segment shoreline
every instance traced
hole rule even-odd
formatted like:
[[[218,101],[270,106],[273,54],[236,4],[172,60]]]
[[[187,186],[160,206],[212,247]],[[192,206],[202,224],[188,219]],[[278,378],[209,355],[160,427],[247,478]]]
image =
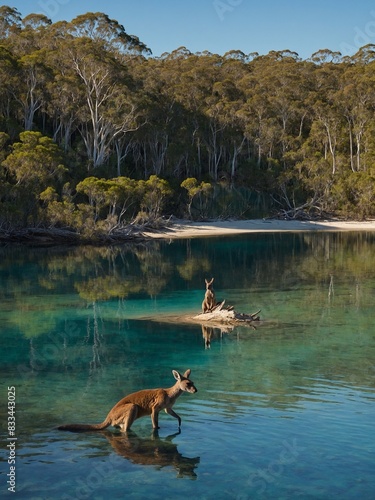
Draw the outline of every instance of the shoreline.
[[[235,220],[220,220],[205,222],[194,222],[187,220],[175,219],[158,228],[135,227],[131,225],[123,230],[107,235],[99,235],[95,238],[90,239],[83,237],[78,233],[68,230],[53,228],[28,228],[12,231],[0,231],[0,246],[11,244],[17,244],[36,247],[67,246],[101,246],[143,242],[148,240],[161,239],[169,240],[178,239],[187,239],[205,237],[230,236],[255,233],[279,233],[284,232],[288,233],[309,232],[375,232],[375,219],[364,221],[353,221],[333,220],[312,221],[265,219]]]
[[[150,238],[166,239],[189,238],[224,236],[252,233],[281,232],[315,232],[320,231],[343,232],[358,232],[362,231],[375,232],[375,220],[363,221],[348,221],[332,220],[310,221],[267,219],[253,219],[249,220],[237,220],[202,222],[194,222],[182,220],[173,222],[170,226],[162,229],[153,231],[149,230],[143,231],[143,235]]]

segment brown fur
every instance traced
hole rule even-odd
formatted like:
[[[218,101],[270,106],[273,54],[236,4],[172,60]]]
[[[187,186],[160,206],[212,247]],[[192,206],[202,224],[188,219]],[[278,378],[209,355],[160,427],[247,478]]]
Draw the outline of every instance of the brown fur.
[[[102,430],[111,425],[115,427],[119,427],[124,432],[128,431],[135,420],[150,414],[152,423],[154,429],[158,429],[158,414],[162,410],[177,419],[180,427],[181,423],[181,419],[172,409],[172,407],[179,396],[184,392],[195,393],[197,390],[192,381],[188,378],[192,370],[188,369],[183,375],[174,370],[172,372],[176,380],[176,384],[168,389],[148,389],[139,391],[126,396],[117,403],[111,410],[104,421],[99,424],[69,424],[58,426],[59,430],[77,431]]]
[[[209,281],[205,278],[206,290],[204,299],[202,303],[202,309],[203,313],[209,312],[214,308],[216,304],[216,300],[215,293],[213,289],[213,284],[214,278],[213,278]]]

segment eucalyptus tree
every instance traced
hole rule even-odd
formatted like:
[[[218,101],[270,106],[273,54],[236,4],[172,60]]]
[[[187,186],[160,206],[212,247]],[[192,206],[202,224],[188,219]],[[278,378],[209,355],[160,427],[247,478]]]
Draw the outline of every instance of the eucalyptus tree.
[[[375,61],[375,44],[373,44],[369,43],[369,44],[363,46],[359,48],[357,52],[350,58],[350,62],[354,63],[355,64],[359,63],[360,64],[367,64]]]
[[[310,95],[310,104],[314,118],[318,123],[324,132],[323,139],[321,146],[324,151],[324,156],[326,160],[330,156],[331,170],[331,175],[335,175],[337,171],[338,161],[342,162],[342,158],[339,149],[341,139],[344,125],[344,117],[340,109],[340,104],[338,100],[338,94],[343,85],[343,65],[328,62],[317,66],[314,72],[314,89]]]
[[[18,110],[23,121],[23,129],[28,130],[33,130],[36,113],[47,103],[46,85],[51,73],[45,62],[45,51],[41,50],[40,40],[43,36],[42,34],[51,22],[44,15],[31,14],[23,19],[17,10],[4,6],[0,10],[0,23],[3,29],[0,33],[3,43],[17,62],[18,75],[15,75],[15,65],[13,64],[8,78],[12,84],[7,86],[11,91],[13,100],[19,104]]]
[[[162,83],[159,77],[155,76],[158,72],[159,61],[150,58],[143,61],[139,64],[135,64],[133,59],[128,67],[134,80],[141,83],[139,85],[142,89],[142,94],[143,102],[141,108],[143,112],[143,118],[144,126],[133,132],[127,143],[119,144],[119,152],[125,159],[127,155],[131,155],[131,160],[137,173],[136,175],[142,178],[147,178],[149,174],[148,156],[149,157],[147,141],[148,141],[149,130],[153,128],[154,115],[160,118],[160,113],[163,108],[162,106],[158,108],[156,94],[157,95],[159,91],[158,82],[162,88]],[[154,112],[154,107],[159,110]]]
[[[375,171],[373,165],[375,146],[374,134],[375,128],[375,122],[373,112],[375,108],[375,94],[373,85],[375,65],[375,45],[370,44],[360,49],[353,57],[342,62],[343,73],[342,78],[342,85],[337,93],[337,104],[346,122],[346,126],[342,135],[342,140],[344,152],[348,158],[345,164],[346,168],[336,180],[332,192],[333,192],[336,210],[359,217],[367,217],[374,212],[374,201],[375,189],[374,185]]]
[[[49,118],[49,130],[54,140],[63,148],[65,152],[71,151],[73,146],[72,142],[75,136],[79,135],[78,130],[78,126],[80,122],[80,110],[84,104],[83,89],[79,78],[72,66],[71,54],[70,51],[74,40],[69,31],[69,23],[65,21],[60,21],[49,25],[44,32],[44,36],[40,43],[44,50],[45,58],[45,64],[49,67],[52,74],[51,79],[47,82],[48,100],[46,108],[46,113]],[[80,150],[80,145],[76,142],[74,145],[81,158],[84,156]]]
[[[41,110],[46,108],[48,100],[47,90],[48,84],[52,77],[51,69],[45,63],[46,56],[44,50],[38,50],[30,54],[26,54],[19,59],[18,63],[20,71],[20,78],[19,87],[14,89],[13,93],[15,100],[19,102],[21,106],[22,112],[24,129],[28,131],[34,129],[36,113]]]
[[[193,218],[192,213],[192,205],[195,198],[198,198],[200,202],[200,211],[202,216],[202,198],[209,196],[212,191],[212,185],[209,183],[203,181],[199,183],[196,178],[186,178],[181,184],[182,188],[186,189],[188,197],[187,207],[189,218],[191,219]]]
[[[130,80],[125,65],[120,61],[126,52],[141,52],[147,49],[137,38],[127,35],[123,27],[103,14],[99,13],[89,13],[74,19],[66,28],[71,38],[64,40],[64,47],[66,54],[67,73],[71,69],[78,78],[75,89],[81,100],[79,111],[79,130],[85,146],[90,165],[95,168],[105,163],[111,153],[111,148],[115,139],[133,128],[136,114],[136,105],[131,101]],[[70,72],[70,82],[75,81]]]
[[[54,32],[52,29],[52,22],[49,18],[42,14],[30,14],[23,18],[22,19],[22,30],[17,37],[19,41],[18,44],[20,52],[23,55],[32,53],[38,50],[44,49],[44,54],[48,55],[48,53],[56,49],[56,46],[53,42],[53,36]]]
[[[117,53],[119,55],[137,55],[141,53],[151,53],[150,49],[135,36],[127,33],[124,27],[115,20],[109,18],[109,16],[101,12],[87,12],[86,14],[80,15],[73,19],[69,25],[69,31],[75,38],[89,38],[95,41],[104,43],[104,48],[109,51]]]
[[[141,200],[141,209],[144,213],[147,221],[155,221],[162,215],[162,211],[167,198],[172,195],[173,192],[168,182],[164,179],[162,179],[155,175],[151,175],[147,181],[139,181],[139,186],[143,193]]]
[[[304,65],[296,53],[288,51],[274,52],[271,54],[274,59],[273,68],[270,74],[270,81],[268,83],[268,90],[269,104],[276,119],[279,126],[278,136],[278,140],[281,150],[279,155],[284,167],[286,167],[286,155],[290,150],[294,148],[295,139],[301,136],[304,122],[306,115],[306,109],[304,104],[306,96],[306,90],[309,84],[308,74],[305,70]],[[272,65],[272,58],[270,62]]]
[[[197,173],[200,177],[208,174],[213,180],[217,180],[219,176],[219,170],[223,169],[231,154],[230,145],[227,145],[225,135],[236,120],[236,102],[238,98],[238,90],[231,80],[228,74],[222,73],[223,58],[216,54],[205,52],[198,54],[185,54],[184,58],[179,58],[178,81],[173,90],[174,98],[189,112],[186,116],[188,120],[188,129],[193,140],[196,160],[198,166]],[[228,57],[227,66],[231,63]]]
[[[115,229],[125,222],[131,222],[134,218],[139,210],[139,206],[142,193],[142,184],[134,179],[128,177],[120,176],[110,180],[107,196],[108,203],[110,208],[109,216],[115,219],[111,229]]]
[[[44,29],[52,24],[52,21],[48,17],[43,14],[37,14],[33,13],[26,16],[22,19],[22,25],[27,29],[31,30],[40,36],[40,32],[44,30]]]
[[[179,113],[181,126],[179,128],[181,138],[185,137],[184,147],[180,148],[179,155],[183,162],[190,163],[185,168],[190,174],[194,173],[200,177],[208,172],[214,175],[215,170],[214,163],[216,158],[216,166],[221,160],[219,141],[220,126],[214,117],[209,117],[210,101],[213,86],[218,79],[219,64],[221,60],[220,56],[208,53],[192,54],[183,47],[180,48],[170,54],[164,56],[162,70],[167,83],[167,90],[170,102],[180,104]],[[186,110],[182,118],[181,114],[182,110]]]
[[[0,39],[4,40],[8,38],[13,35],[17,34],[21,29],[22,25],[21,21],[22,17],[21,13],[15,8],[4,5],[0,7]]]
[[[280,198],[284,202],[289,213],[294,215],[306,211],[329,211],[332,207],[332,187],[334,183],[333,177],[336,173],[338,165],[342,166],[341,138],[344,122],[337,101],[337,94],[340,83],[340,65],[330,62],[326,62],[328,55],[324,53],[321,57],[314,56],[314,60],[299,62],[299,74],[295,75],[295,86],[290,82],[291,89],[295,91],[297,98],[295,104],[290,94],[290,108],[294,114],[294,130],[287,151],[283,150],[282,159],[286,162],[284,170],[279,176]]]
[[[188,57],[179,49],[170,54],[165,55],[160,58],[150,58],[140,62],[132,69],[134,78],[141,82],[139,96],[143,112],[140,121],[144,124],[133,136],[134,140],[133,155],[134,160],[143,178],[147,178],[151,175],[164,176],[179,175],[181,164],[187,156],[186,151],[189,147],[189,137],[183,132],[189,129],[189,115],[184,108],[178,97],[182,59]]]
[[[48,46],[49,28],[51,24],[51,20],[42,14],[30,14],[23,18],[17,9],[12,9],[4,6],[0,8],[0,38],[12,51],[16,57],[20,57],[26,54],[29,54],[43,47]]]
[[[110,61],[100,42],[79,38],[71,41],[68,48],[68,53],[72,67],[79,79],[79,83],[75,90],[81,101],[78,115],[80,123],[79,129],[86,148],[87,156],[93,168],[103,164],[107,159],[109,152],[109,146],[112,140],[112,122],[108,117],[114,97],[119,91],[118,87],[115,83],[115,65]]]
[[[223,75],[223,78],[213,86],[213,92],[216,101],[213,108],[217,111],[217,119],[222,128],[220,136],[222,157],[221,168],[224,176],[228,177],[233,181],[236,176],[239,156],[245,146],[246,138],[241,126],[241,119],[238,113],[241,109],[243,105],[244,99],[243,95],[234,82]],[[218,168],[219,164],[215,160],[215,173],[213,177],[216,181],[218,177]]]
[[[172,105],[173,113],[172,131],[170,145],[168,152],[171,163],[172,175],[180,179],[193,174],[205,175],[207,171],[207,148],[206,144],[207,118],[204,113],[204,101],[210,94],[213,82],[210,61],[211,55],[201,55],[193,54],[182,47],[167,56],[163,62],[163,74],[167,83],[166,88],[169,101]]]
[[[0,45],[0,130],[8,131],[13,137],[18,131],[18,127],[16,124],[15,118],[17,111],[17,105],[14,99],[14,90],[18,85],[19,68],[16,59],[8,49]]]
[[[256,164],[258,169],[271,157],[275,141],[274,138],[275,118],[270,105],[268,83],[270,70],[269,61],[262,56],[260,56],[249,63],[249,70],[237,84],[243,93],[244,97],[244,102],[241,108],[237,113],[242,122],[242,127],[249,146],[250,153],[249,160],[255,159]]]
[[[65,57],[60,50],[57,54],[53,51],[49,53],[50,64],[53,69],[54,76],[48,88],[49,92],[49,100],[47,106],[47,110],[50,120],[50,124],[51,134],[54,140],[67,152],[73,148],[72,139],[78,129],[79,123],[79,112],[82,105],[82,91],[80,91],[80,83],[77,76],[69,67],[66,63]],[[60,48],[63,49],[62,42]]]
[[[63,164],[63,156],[59,147],[48,137],[44,136],[39,132],[33,132],[25,131],[20,134],[20,142],[12,144],[12,151],[3,162],[3,165],[15,176],[17,184],[26,186],[36,190],[47,187],[49,183],[55,184],[61,180],[67,169]]]
[[[95,224],[101,219],[105,219],[107,230],[112,231],[117,228],[125,221],[130,222],[138,210],[141,197],[144,193],[143,188],[143,184],[139,181],[125,177],[118,177],[111,179],[101,179],[93,176],[89,176],[76,185],[77,193],[83,194],[88,198],[89,204],[92,208],[92,212]],[[129,211],[133,208],[132,212]]]
[[[63,182],[67,169],[64,164],[63,156],[59,147],[49,138],[38,132],[25,131],[20,134],[20,142],[12,144],[12,151],[2,163],[6,169],[10,177],[15,179],[14,186],[12,189],[15,202],[15,208],[21,208],[24,218],[30,222],[37,222],[38,218],[38,206],[40,194],[49,186],[56,187]]]
[[[250,120],[247,126],[248,133],[254,137],[257,150],[257,162],[259,167],[262,161],[271,164],[269,160],[280,160],[286,166],[285,155],[294,145],[295,139],[301,135],[306,114],[304,103],[307,84],[304,66],[297,54],[288,50],[282,51],[272,51],[265,56],[256,57],[250,64],[251,71],[242,84],[249,86],[246,90],[248,111],[244,110]]]
[[[344,64],[343,78],[343,85],[338,94],[338,101],[347,122],[347,130],[349,145],[349,149],[350,167],[353,173],[369,168],[372,163],[373,145],[373,127],[374,123],[373,114],[375,107],[375,93],[373,85],[375,66],[375,46],[370,45],[363,48],[355,54],[351,60]]]
[[[290,155],[295,165],[287,173],[292,182],[295,181],[293,194],[290,189],[288,195],[283,197],[287,204],[288,208],[292,209],[302,205],[307,214],[310,210],[317,212],[321,211],[328,213],[332,208],[333,203],[332,196],[332,192],[333,180],[330,168],[330,162],[325,151],[322,150],[322,145],[326,140],[326,134],[319,121],[314,121],[311,125],[308,137],[304,140],[299,148]]]
[[[313,63],[315,64],[313,65],[319,66],[328,63],[338,63],[342,62],[343,58],[341,53],[337,51],[332,51],[332,50],[325,48],[327,49],[321,49],[313,53],[308,60],[309,61]]]
[[[201,130],[201,139],[205,147],[207,154],[208,173],[211,179],[217,181],[219,177],[219,169],[223,166],[225,155],[226,146],[225,139],[225,134],[233,118],[233,114],[229,104],[232,95],[237,93],[237,89],[230,80],[222,81],[221,76],[221,65],[222,61],[219,55],[210,55],[202,57],[200,64],[206,66],[206,71],[201,73],[201,77],[205,78],[205,91],[202,97],[201,109],[204,119],[202,122],[203,126],[203,130]]]

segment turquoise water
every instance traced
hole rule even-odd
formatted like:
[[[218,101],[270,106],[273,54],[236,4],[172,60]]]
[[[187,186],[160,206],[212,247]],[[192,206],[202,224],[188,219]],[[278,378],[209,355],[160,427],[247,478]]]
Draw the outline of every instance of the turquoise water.
[[[11,499],[7,482],[11,464],[7,425],[7,387],[16,387],[15,498],[36,499],[160,499],[291,499],[373,499],[375,495],[375,338],[374,315],[375,283],[375,235],[367,233],[298,233],[197,239],[110,248],[50,249],[0,248],[0,353],[1,379],[0,416],[3,428],[0,461],[0,496]],[[173,385],[172,368],[182,372],[189,368],[198,393],[182,395],[173,407],[183,420],[180,433],[175,419],[160,413],[158,436],[152,433],[150,418],[137,419],[129,436],[110,428],[103,432],[73,433],[57,431],[54,427],[70,422],[100,423],[113,405],[126,394],[139,389]],[[240,326],[233,329],[212,329],[209,343],[204,340],[201,325],[184,323],[180,316],[198,313],[204,292],[204,278],[214,276],[216,295],[241,312],[251,313],[261,309],[261,321],[256,329]]]

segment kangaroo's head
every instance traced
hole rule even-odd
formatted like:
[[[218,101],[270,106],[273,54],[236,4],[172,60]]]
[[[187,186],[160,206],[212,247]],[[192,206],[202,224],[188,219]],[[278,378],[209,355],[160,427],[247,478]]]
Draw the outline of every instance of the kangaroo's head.
[[[172,370],[174,377],[177,381],[180,390],[186,392],[192,393],[196,393],[197,391],[196,387],[194,386],[194,382],[189,379],[189,374],[190,376],[191,371],[190,369],[186,370],[182,376],[177,370]]]
[[[212,277],[210,281],[209,281],[206,279],[205,278],[206,290],[212,290],[213,286],[214,277],[213,279]]]

